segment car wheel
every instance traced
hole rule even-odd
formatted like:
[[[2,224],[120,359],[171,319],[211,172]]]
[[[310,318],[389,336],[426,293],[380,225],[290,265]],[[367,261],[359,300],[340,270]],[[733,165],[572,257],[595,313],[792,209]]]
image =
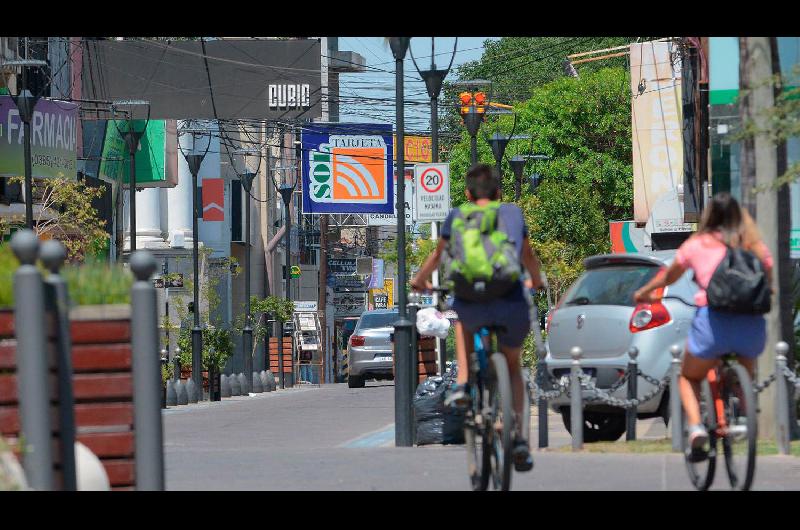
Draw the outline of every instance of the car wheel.
[[[618,414],[608,414],[584,411],[583,442],[590,443],[602,441],[617,441],[626,430],[625,416]],[[562,420],[567,430],[571,435],[571,416],[569,408],[564,408],[561,412]]]
[[[365,385],[365,380],[363,376],[358,376],[348,375],[347,382],[349,388],[363,388]]]

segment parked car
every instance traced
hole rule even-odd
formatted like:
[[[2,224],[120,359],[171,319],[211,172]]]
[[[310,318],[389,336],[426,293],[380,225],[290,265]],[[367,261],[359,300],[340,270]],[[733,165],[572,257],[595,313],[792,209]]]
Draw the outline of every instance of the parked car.
[[[391,310],[384,309],[378,310],[366,311],[362,314],[348,342],[348,387],[353,388],[364,387],[366,379],[393,380],[393,345],[389,337],[394,331],[393,325],[399,318],[398,309]]]
[[[632,346],[638,348],[639,370],[659,380],[668,373],[671,361],[670,346],[685,343],[694,313],[694,295],[698,288],[687,273],[666,289],[661,304],[635,304],[632,295],[661,269],[669,266],[674,259],[675,250],[641,254],[614,254],[593,256],[585,260],[585,271],[566,292],[549,316],[546,364],[548,372],[557,379],[569,374],[572,348],[579,345],[583,352],[581,363],[584,372],[589,374],[598,388],[606,390],[622,377],[629,361],[628,351]],[[587,402],[584,409],[584,441],[615,441],[625,432],[625,410],[598,402]],[[638,406],[638,418],[662,417],[666,424],[669,418],[669,390],[665,389]],[[569,398],[563,395],[549,402],[553,409],[560,413],[567,429],[571,429]],[[652,391],[653,385],[639,377],[637,390],[639,398]],[[627,384],[623,385],[611,394],[619,398],[626,398]]]

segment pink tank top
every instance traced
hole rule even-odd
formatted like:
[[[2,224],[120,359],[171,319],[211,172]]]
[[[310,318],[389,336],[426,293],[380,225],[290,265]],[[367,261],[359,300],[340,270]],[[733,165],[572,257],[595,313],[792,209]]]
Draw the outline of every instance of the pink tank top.
[[[700,289],[695,295],[695,303],[699,306],[707,306],[706,288],[714,272],[726,254],[727,248],[722,241],[719,233],[696,235],[692,236],[679,247],[676,254],[676,262],[683,267],[694,271],[696,281]],[[773,260],[768,248],[761,241],[759,244],[766,257],[764,264],[765,268],[769,269],[773,268]]]

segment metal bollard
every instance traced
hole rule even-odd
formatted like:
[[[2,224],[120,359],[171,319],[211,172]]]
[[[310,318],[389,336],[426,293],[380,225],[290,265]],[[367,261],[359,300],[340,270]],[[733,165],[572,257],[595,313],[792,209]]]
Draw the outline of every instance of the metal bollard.
[[[249,396],[249,390],[246,378],[243,373],[239,373],[236,377],[240,388],[240,395],[245,396]]]
[[[196,403],[199,401],[197,387],[195,383],[193,378],[188,378],[185,385],[189,403]]]
[[[180,358],[181,351],[180,347],[176,347],[175,352],[173,358],[174,368],[173,381],[177,382],[180,380],[181,370]]]
[[[670,417],[671,425],[672,451],[681,451],[682,441],[682,405],[680,397],[679,385],[679,381],[681,366],[681,358],[682,350],[680,346],[676,344],[670,347],[670,352],[673,358],[671,362],[670,395]]]
[[[48,375],[47,334],[44,328],[45,316],[44,286],[41,275],[35,264],[39,251],[39,240],[32,230],[20,230],[11,238],[11,248],[21,264],[14,274],[14,306],[19,412],[21,419],[21,433],[24,437],[24,469],[28,485],[35,490],[52,490],[54,485],[53,478],[53,458],[51,440],[50,388]]]
[[[263,369],[259,374],[262,386],[264,392],[269,392],[273,391],[272,386],[268,380],[267,372]]]
[[[640,351],[635,346],[630,348],[628,352],[629,358],[628,368],[629,377],[627,383],[627,400],[637,399],[638,383],[638,363],[637,358]],[[636,441],[636,430],[637,406],[626,408],[626,441]]]
[[[776,346],[776,439],[779,453],[787,456],[790,452],[790,441],[791,437],[789,403],[789,391],[787,378],[785,376],[784,371],[787,365],[787,358],[786,356],[789,351],[789,345],[783,341],[779,341]]]
[[[134,404],[135,450],[136,457],[135,472],[137,490],[154,491],[164,491],[163,430],[159,394],[161,379],[160,366],[157,355],[158,349],[158,332],[156,291],[150,279],[157,267],[156,261],[149,251],[141,250],[133,253],[130,259],[130,267],[136,279],[131,289],[131,304],[132,308],[131,329],[135,330],[131,337],[134,392],[133,398]]]
[[[548,433],[548,421],[547,400],[544,396],[540,396],[537,401],[538,427],[538,448],[545,448],[549,446]],[[544,390],[547,377],[545,360],[540,360],[537,364],[537,383],[540,389]]]
[[[582,450],[583,446],[583,426],[582,393],[580,378],[582,371],[580,364],[580,360],[582,356],[582,349],[576,346],[571,349],[570,353],[572,358],[570,374],[570,386],[571,398],[570,411],[571,419],[572,451]]]
[[[48,240],[41,244],[40,256],[42,263],[51,273],[45,281],[45,291],[55,315],[57,328],[58,405],[60,450],[62,474],[62,486],[64,491],[77,491],[77,475],[75,459],[75,420],[74,409],[72,355],[71,350],[71,335],[69,319],[69,302],[66,282],[59,272],[66,258],[66,250],[62,244],[54,240]]]
[[[161,352],[160,363],[160,368],[162,373],[166,368],[168,364],[168,353],[166,348],[162,348]],[[166,384],[162,381],[162,403],[161,405],[162,409],[167,407],[167,393]]]

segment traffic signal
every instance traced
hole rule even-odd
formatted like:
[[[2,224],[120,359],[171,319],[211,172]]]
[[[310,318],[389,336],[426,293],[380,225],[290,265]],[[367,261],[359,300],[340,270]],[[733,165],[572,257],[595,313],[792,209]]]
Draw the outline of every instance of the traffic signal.
[[[461,104],[461,109],[460,113],[465,114],[469,112],[469,107],[472,102],[472,94],[468,92],[463,92],[459,95],[459,99]]]
[[[483,114],[485,119],[485,110],[487,103],[487,95],[483,92],[476,92],[474,95],[474,101],[476,110],[479,114]]]

